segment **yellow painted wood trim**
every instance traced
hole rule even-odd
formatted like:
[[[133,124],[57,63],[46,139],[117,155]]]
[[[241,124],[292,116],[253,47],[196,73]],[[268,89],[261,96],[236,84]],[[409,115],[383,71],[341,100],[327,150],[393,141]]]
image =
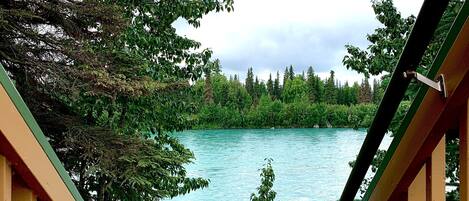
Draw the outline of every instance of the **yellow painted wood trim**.
[[[445,151],[446,143],[446,139],[444,135],[433,152],[427,168],[429,174],[427,179],[429,180],[428,184],[428,189],[427,193],[428,201],[445,201],[446,197],[445,195],[446,191],[445,192],[446,183],[445,167],[446,163],[445,158],[446,149]]]
[[[468,150],[469,145],[468,143],[469,125],[468,120],[469,122],[469,99],[463,108],[462,113],[459,120],[459,136],[460,144],[459,148],[460,154],[459,158],[460,164],[460,201],[468,201],[469,191],[468,179],[469,173],[469,148]]]
[[[2,115],[0,115],[0,131],[12,146],[14,150],[20,157],[29,170],[39,183],[44,190],[52,200],[63,201],[73,201],[74,199],[72,195],[42,148],[11,100],[2,85],[0,87],[0,107],[2,110]]]
[[[396,149],[387,166],[372,192],[369,200],[376,201],[384,201],[389,200],[394,193],[399,193],[395,190],[401,190],[409,186],[398,186],[399,183],[405,179],[413,179],[404,177],[408,169],[424,146],[424,142],[428,139],[436,140],[435,147],[445,132],[441,121],[457,121],[457,111],[450,111],[453,113],[444,112],[450,109],[454,110],[463,95],[467,96],[468,90],[461,88],[460,84],[466,85],[469,78],[469,23],[467,19],[441,66],[439,72],[435,75],[444,74],[446,79],[446,85],[448,92],[448,98],[444,99],[434,90],[428,90]],[[445,115],[446,119],[441,117]],[[415,168],[419,168],[417,164]]]
[[[11,201],[12,197],[12,174],[10,166],[7,160],[4,156],[0,155],[0,201]]]
[[[426,199],[426,165],[424,165],[419,172],[411,184],[408,189],[408,201],[425,201]]]
[[[28,188],[15,184],[14,184],[12,188],[12,201],[37,201],[37,199],[32,190]]]

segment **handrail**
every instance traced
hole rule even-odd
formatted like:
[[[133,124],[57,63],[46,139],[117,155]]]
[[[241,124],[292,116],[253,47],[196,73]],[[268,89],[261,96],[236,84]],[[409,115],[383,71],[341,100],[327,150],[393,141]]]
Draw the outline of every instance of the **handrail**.
[[[415,71],[420,62],[425,51],[430,42],[440,20],[448,4],[449,0],[425,0],[422,6],[418,16],[392,75],[391,80],[382,99],[372,123],[367,133],[366,137],[357,157],[356,162],[347,181],[339,201],[352,201],[355,197],[358,190],[376,153],[383,138],[388,129],[389,125],[401,102],[410,83],[410,79],[404,77],[403,73],[407,71]]]

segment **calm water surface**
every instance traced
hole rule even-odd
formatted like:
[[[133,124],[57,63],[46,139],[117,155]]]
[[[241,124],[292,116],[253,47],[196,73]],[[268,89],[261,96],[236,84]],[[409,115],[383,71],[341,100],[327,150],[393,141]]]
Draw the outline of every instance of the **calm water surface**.
[[[192,177],[202,177],[210,179],[209,187],[171,200],[172,201],[248,201],[251,193],[255,192],[260,183],[259,170],[264,163],[264,158],[272,158],[276,178],[274,189],[277,193],[276,201],[333,201],[338,199],[350,172],[348,162],[355,159],[366,135],[364,130],[342,129],[242,129],[238,130],[214,130],[188,131],[175,134],[180,141],[194,152],[196,159],[194,163],[187,166],[188,174]],[[386,148],[390,142],[390,138],[386,137],[383,144]]]

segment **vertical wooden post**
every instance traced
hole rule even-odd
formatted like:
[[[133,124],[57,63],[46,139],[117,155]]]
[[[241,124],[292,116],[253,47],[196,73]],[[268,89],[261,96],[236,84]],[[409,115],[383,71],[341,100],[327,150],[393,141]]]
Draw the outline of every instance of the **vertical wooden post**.
[[[0,155],[0,201],[11,201],[12,195],[11,197],[12,191],[12,177],[10,165],[9,165],[7,160],[4,156]]]
[[[426,195],[426,181],[427,183],[426,176],[426,165],[425,163],[411,184],[408,189],[408,201],[425,201],[427,196]]]
[[[468,164],[469,160],[468,155],[468,105],[467,101],[462,112],[461,116],[460,114],[459,129],[459,134],[460,144],[459,148],[460,154],[460,176],[459,174],[460,180],[460,201],[469,201],[468,196],[469,191],[468,178],[469,168]]]
[[[446,183],[445,178],[446,180],[445,169],[445,163],[446,165],[445,156],[446,151],[445,149],[446,145],[445,134],[433,151],[431,157],[427,163],[427,195],[427,201],[443,201],[446,199],[445,192]]]
[[[37,201],[36,197],[31,189],[30,189],[19,184],[14,182],[13,184],[12,193],[12,201]]]

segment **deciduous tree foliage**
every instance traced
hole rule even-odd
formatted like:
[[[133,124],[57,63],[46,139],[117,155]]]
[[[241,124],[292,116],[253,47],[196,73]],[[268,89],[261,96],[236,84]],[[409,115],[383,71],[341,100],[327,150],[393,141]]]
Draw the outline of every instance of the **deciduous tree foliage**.
[[[256,193],[252,193],[250,199],[252,201],[274,201],[276,196],[276,192],[272,190],[273,184],[275,180],[275,174],[272,167],[272,159],[265,159],[266,163],[262,169],[260,174],[261,180],[261,184],[257,189],[258,191],[256,195]]]
[[[198,50],[200,43],[178,35],[170,24],[181,17],[196,28],[202,16],[212,11],[232,10],[233,1],[229,0],[186,1],[182,0],[160,1],[94,0],[25,0],[19,1],[7,0],[0,2],[0,62],[6,69],[35,116],[51,143],[85,200],[152,200],[176,196],[207,186],[208,180],[188,177],[183,166],[194,158],[193,154],[165,132],[179,130],[190,127],[188,114],[193,108],[186,93],[190,78],[194,80],[200,77],[211,54],[209,50]]]
[[[343,59],[343,64],[349,69],[362,73],[366,76],[384,74],[383,79],[383,84],[387,84],[389,78],[395,67],[415,20],[415,16],[402,17],[399,11],[394,6],[392,0],[372,0],[372,6],[377,19],[384,27],[376,28],[373,33],[367,35],[367,40],[371,43],[365,50],[352,45],[346,45],[347,54]],[[462,0],[451,0],[448,7],[445,11],[431,42],[423,56],[422,60],[417,69],[421,73],[425,74],[428,68],[432,63],[454,20],[462,4]],[[406,99],[410,100],[418,90],[418,85],[411,85],[407,93]]]
[[[282,98],[283,96],[283,102],[288,103],[290,103],[294,101],[302,98],[307,97],[308,88],[305,81],[298,76],[294,78],[294,79],[286,81],[286,83],[283,89]]]
[[[344,57],[343,62],[347,69],[351,69],[364,74],[367,78],[371,75],[377,75],[383,72],[392,72],[398,60],[403,47],[407,38],[410,33],[410,29],[415,21],[415,16],[410,16],[406,18],[402,18],[400,14],[393,5],[393,0],[372,0],[372,7],[376,15],[377,20],[385,26],[375,29],[374,33],[367,35],[367,40],[372,43],[364,50],[352,45],[346,45],[346,47],[348,54]]]

